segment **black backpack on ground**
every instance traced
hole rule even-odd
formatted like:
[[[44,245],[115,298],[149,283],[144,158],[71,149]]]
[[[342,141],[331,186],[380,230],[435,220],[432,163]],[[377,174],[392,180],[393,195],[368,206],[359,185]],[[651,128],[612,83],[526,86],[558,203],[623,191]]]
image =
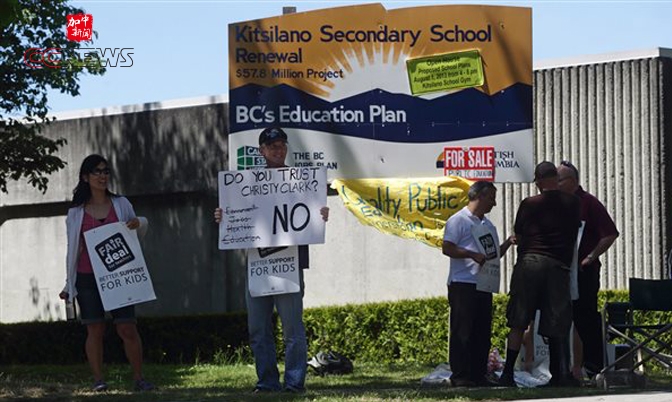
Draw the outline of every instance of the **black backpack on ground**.
[[[335,374],[340,375],[345,374],[349,374],[353,372],[353,364],[348,358],[334,351],[329,351],[327,352],[318,352],[314,357],[309,360],[307,364],[314,369],[316,373],[320,375],[331,374]]]

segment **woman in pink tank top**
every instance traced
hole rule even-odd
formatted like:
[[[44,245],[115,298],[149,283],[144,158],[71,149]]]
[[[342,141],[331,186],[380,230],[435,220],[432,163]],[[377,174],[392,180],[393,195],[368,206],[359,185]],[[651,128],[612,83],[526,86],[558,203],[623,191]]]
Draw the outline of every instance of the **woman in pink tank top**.
[[[140,220],[136,217],[132,206],[126,198],[113,194],[108,188],[111,170],[106,159],[99,155],[86,156],[80,168],[79,181],[73,192],[73,205],[68,212],[67,227],[68,243],[68,276],[65,290],[60,294],[60,298],[70,300],[76,298],[80,313],[80,320],[87,329],[87,336],[85,344],[86,355],[94,377],[93,391],[105,391],[108,387],[103,377],[102,367],[103,363],[103,339],[106,328],[105,314],[83,234],[87,231],[106,224],[123,221],[129,229],[137,229],[140,225]],[[142,341],[137,330],[134,305],[110,311],[117,333],[123,341],[125,352],[131,366],[136,390],[147,391],[156,388],[144,379],[142,373]]]

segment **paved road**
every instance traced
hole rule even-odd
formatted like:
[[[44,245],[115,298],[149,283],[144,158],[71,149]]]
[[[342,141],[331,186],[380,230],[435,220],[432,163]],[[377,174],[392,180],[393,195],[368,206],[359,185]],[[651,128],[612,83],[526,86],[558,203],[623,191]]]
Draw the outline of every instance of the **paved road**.
[[[672,402],[672,392],[663,392],[657,391],[655,392],[651,392],[632,394],[604,395],[563,398],[542,399],[526,400],[526,402],[534,401],[532,402]]]

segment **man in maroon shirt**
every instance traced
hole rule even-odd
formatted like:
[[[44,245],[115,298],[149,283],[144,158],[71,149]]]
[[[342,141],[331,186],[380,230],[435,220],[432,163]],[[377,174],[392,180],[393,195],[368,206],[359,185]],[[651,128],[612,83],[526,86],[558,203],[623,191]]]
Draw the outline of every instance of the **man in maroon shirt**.
[[[510,329],[508,339],[505,368],[499,382],[505,386],[515,386],[513,371],[515,362],[521,346],[524,331],[534,316],[537,309],[541,310],[539,333],[549,339],[551,385],[560,386],[577,385],[570,373],[569,350],[569,336],[572,319],[572,307],[570,295],[570,267],[573,257],[577,234],[580,226],[580,202],[578,197],[559,191],[556,165],[549,162],[541,162],[535,169],[535,183],[542,194],[525,198],[519,206],[514,225],[514,229],[518,245],[518,258],[512,274],[507,312],[507,325]]]
[[[562,161],[558,167],[558,186],[561,191],[578,196],[581,201],[581,219],[585,224],[578,253],[578,279],[579,299],[573,302],[573,320],[580,339],[574,349],[574,376],[580,379],[582,362],[590,376],[602,370],[603,365],[603,344],[601,328],[601,318],[597,308],[598,293],[600,286],[600,271],[601,265],[599,258],[613,243],[619,235],[617,228],[603,204],[595,197],[583,190],[579,183],[579,176],[577,168],[568,161]]]

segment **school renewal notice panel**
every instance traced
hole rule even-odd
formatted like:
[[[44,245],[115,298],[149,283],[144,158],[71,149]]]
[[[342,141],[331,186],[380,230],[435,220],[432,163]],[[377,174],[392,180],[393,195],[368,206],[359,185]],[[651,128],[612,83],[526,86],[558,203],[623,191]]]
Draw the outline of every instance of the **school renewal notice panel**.
[[[229,24],[230,170],[246,170],[265,165],[258,148],[258,132],[269,126],[282,127],[288,134],[287,165],[298,167],[325,167],[329,183],[335,179],[457,176],[468,179],[502,182],[530,182],[533,173],[532,24],[531,9],[522,7],[441,5],[387,10],[379,3],[319,10]]]

